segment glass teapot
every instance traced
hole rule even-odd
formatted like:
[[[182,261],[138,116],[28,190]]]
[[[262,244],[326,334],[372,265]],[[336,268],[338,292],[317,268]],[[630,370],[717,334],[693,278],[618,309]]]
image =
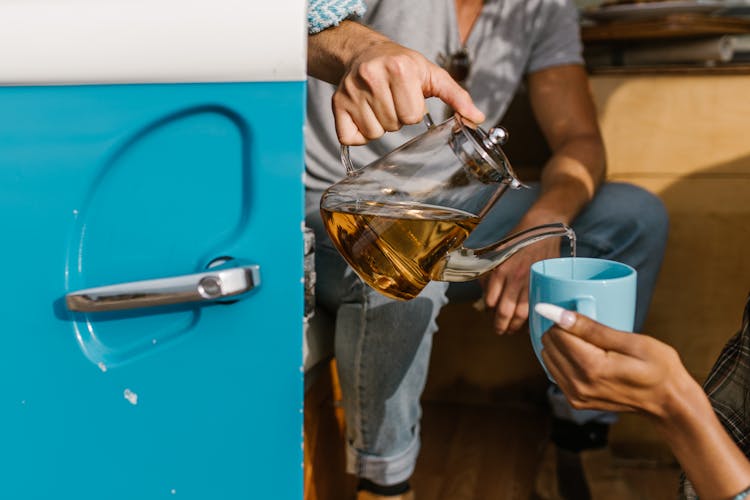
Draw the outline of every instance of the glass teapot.
[[[457,115],[436,126],[426,114],[427,131],[364,167],[358,169],[351,163],[348,146],[341,147],[341,158],[348,176],[326,189],[321,199],[320,210],[326,230],[339,252],[365,282],[384,295],[401,300],[413,299],[431,281],[466,281],[474,279],[495,268],[523,247],[547,237],[560,236],[575,237],[571,229],[563,223],[539,226],[516,234],[481,248],[466,248],[462,244],[506,190],[526,188],[515,175],[501,147],[507,139],[507,132],[499,127],[486,131]]]

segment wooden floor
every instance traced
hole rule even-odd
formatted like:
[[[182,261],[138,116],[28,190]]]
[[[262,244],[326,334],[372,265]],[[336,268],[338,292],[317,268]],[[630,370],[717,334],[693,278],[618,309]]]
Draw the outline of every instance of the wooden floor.
[[[488,407],[426,402],[424,410],[422,434],[423,445],[413,482],[418,500],[550,500],[557,497],[553,494],[555,454],[554,447],[547,443],[548,417],[532,406],[512,405],[505,407]],[[615,458],[607,449],[582,453],[582,457],[594,500],[666,500],[676,498],[680,471],[673,462],[657,464],[649,461]]]
[[[546,442],[547,420],[539,414],[520,407],[497,408],[441,403],[425,403],[422,430],[423,445],[413,482],[419,500],[530,499],[537,467],[541,460]]]
[[[555,450],[548,443],[549,418],[544,408],[537,404],[506,399],[502,406],[427,401],[423,403],[422,448],[412,483],[418,500],[558,500],[552,492],[555,481]],[[305,424],[305,500],[354,500],[354,479],[344,473],[343,434],[343,419],[338,388],[323,376],[317,386],[306,395]],[[606,449],[582,454],[594,500],[667,500],[677,498],[679,470],[673,462],[653,463],[641,460],[614,458]]]

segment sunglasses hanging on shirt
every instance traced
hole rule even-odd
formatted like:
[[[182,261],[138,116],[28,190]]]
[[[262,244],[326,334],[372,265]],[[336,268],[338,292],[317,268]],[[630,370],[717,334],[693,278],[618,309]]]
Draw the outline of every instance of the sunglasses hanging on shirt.
[[[464,88],[471,69],[471,62],[467,47],[463,46],[455,52],[446,56],[442,53],[438,54],[437,59],[438,64],[449,73],[452,78]]]
[[[461,48],[447,56],[439,52],[437,58],[437,63],[460,85],[466,89],[466,81],[470,73],[471,67],[471,61],[468,50],[466,46],[462,46]],[[454,111],[448,106],[445,115],[446,119],[453,115]]]

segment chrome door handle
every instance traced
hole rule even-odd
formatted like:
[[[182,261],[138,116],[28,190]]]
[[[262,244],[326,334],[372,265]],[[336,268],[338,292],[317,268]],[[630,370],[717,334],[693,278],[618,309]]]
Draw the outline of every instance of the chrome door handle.
[[[260,284],[260,271],[257,265],[225,268],[194,274],[159,279],[138,281],[81,290],[66,295],[66,305],[69,310],[75,312],[100,312],[160,306],[192,302],[204,302],[233,297],[246,293]]]

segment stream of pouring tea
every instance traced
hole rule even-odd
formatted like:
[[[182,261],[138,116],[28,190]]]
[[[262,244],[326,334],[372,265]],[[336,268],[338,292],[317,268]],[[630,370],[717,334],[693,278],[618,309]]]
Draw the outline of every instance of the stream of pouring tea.
[[[575,279],[575,273],[576,251],[576,236],[575,232],[572,228],[568,228],[566,232],[566,236],[568,237],[570,246],[571,266],[571,279]]]

